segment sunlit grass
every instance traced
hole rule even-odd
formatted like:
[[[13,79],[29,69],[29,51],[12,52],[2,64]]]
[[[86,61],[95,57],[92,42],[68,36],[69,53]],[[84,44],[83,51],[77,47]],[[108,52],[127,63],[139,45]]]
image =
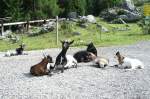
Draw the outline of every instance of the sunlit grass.
[[[86,28],[82,28],[77,25],[78,24],[73,23],[71,27],[73,32],[79,32],[82,34],[78,36],[74,36],[70,34],[68,36],[68,33],[65,34],[66,30],[64,31],[63,29],[59,29],[59,40],[67,39],[71,39],[75,40],[73,46],[81,46],[91,41],[98,46],[105,46],[124,45],[131,44],[144,40],[150,40],[150,35],[144,35],[141,30],[139,26],[135,23],[136,24],[129,24],[129,30],[125,31],[121,31],[113,30],[113,28],[125,28],[125,25],[121,24],[109,24],[100,19],[97,18],[98,22],[99,25],[100,23],[103,27],[104,26],[109,29],[109,32],[107,33],[102,33],[100,32],[100,28],[98,28],[96,24],[88,24],[88,27]],[[38,36],[30,37],[26,35],[23,35],[23,44],[24,42],[27,46],[26,50],[33,50],[49,48],[60,47],[60,42],[57,46],[56,41],[56,32],[54,31],[49,33],[43,34]],[[13,44],[11,42],[7,41],[0,40],[0,51],[5,51],[9,49],[13,49],[17,47],[20,43],[20,42]]]

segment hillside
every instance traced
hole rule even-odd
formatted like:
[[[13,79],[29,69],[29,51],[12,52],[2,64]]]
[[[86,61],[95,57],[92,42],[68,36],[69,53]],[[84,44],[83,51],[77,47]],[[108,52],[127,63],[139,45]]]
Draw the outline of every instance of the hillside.
[[[75,41],[74,45],[73,46],[75,47],[84,45],[91,41],[98,46],[104,46],[123,45],[131,44],[133,43],[144,40],[150,40],[150,35],[147,35],[143,34],[141,28],[136,24],[138,23],[133,23],[127,24],[130,26],[128,27],[124,26],[126,25],[120,24],[110,24],[106,22],[99,18],[97,18],[97,24],[92,24],[88,23],[86,28],[84,28],[80,27],[78,23],[71,21],[66,22],[64,27],[64,23],[60,23],[59,26],[59,40],[66,39],[74,39]],[[13,42],[5,40],[0,40],[0,51],[5,51],[9,49],[13,49],[15,48],[23,41],[27,46],[26,50],[34,50],[39,49],[52,48],[60,46],[61,45],[56,45],[56,32],[54,29],[54,31],[47,33],[35,36],[29,36],[25,34],[24,35],[20,34],[16,34],[20,37],[20,41],[16,43],[11,43]],[[98,26],[99,24],[108,29],[110,31],[108,32],[101,32],[99,26]],[[75,34],[78,33],[80,34]],[[126,29],[127,27],[127,31]]]

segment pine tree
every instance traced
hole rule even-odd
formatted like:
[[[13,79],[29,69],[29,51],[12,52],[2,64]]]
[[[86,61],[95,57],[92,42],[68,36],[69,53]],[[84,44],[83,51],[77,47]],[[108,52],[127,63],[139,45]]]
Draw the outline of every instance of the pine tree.
[[[5,7],[4,12],[6,17],[10,17],[13,19],[11,20],[18,21],[22,20],[22,10],[21,12],[22,9],[21,8],[22,0],[6,0],[8,1],[3,0],[3,1],[6,6],[6,9]]]
[[[76,12],[80,15],[85,15],[86,11],[86,0],[66,0],[65,3],[65,11],[66,15],[70,12]]]

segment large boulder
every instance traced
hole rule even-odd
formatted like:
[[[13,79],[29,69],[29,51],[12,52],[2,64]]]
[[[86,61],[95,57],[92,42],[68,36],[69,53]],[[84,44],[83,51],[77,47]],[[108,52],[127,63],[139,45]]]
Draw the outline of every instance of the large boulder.
[[[125,9],[133,12],[134,10],[135,12],[135,8],[136,9],[133,1],[131,0],[124,0],[123,7]]]
[[[89,15],[87,16],[79,16],[80,20],[80,22],[85,23],[87,22],[92,23],[96,23],[96,20],[94,16],[93,15]]]
[[[105,10],[101,12],[100,17],[104,18],[105,20],[112,23],[116,22],[117,19],[120,18],[127,22],[133,22],[137,21],[141,19],[141,15],[137,12],[136,13],[122,8],[114,7],[116,8],[110,8]]]
[[[121,18],[125,21],[130,22],[139,20],[141,17],[141,15],[140,14],[131,12],[127,10],[124,10],[125,13],[121,15],[119,15],[119,18]]]
[[[92,23],[96,23],[96,20],[94,16],[92,15],[88,15],[86,18],[88,22]]]

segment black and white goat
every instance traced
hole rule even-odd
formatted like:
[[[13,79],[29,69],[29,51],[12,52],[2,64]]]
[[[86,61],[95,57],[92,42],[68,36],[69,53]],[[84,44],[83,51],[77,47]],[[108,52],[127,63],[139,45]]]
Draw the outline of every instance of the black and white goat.
[[[116,53],[116,54],[119,64],[115,66],[119,67],[117,68],[126,69],[140,69],[144,68],[144,66],[142,62],[140,60],[127,57],[122,56],[119,51]]]
[[[25,48],[25,44],[22,44],[18,46],[20,47],[15,49],[17,50],[10,50],[5,53],[5,56],[8,57],[18,55],[23,55],[24,53],[23,52]]]
[[[56,60],[54,66],[54,70],[60,67],[58,66],[61,66],[61,72],[63,73],[64,72],[64,68],[68,66],[65,65],[70,65],[70,63],[66,64],[68,63],[66,62],[70,60],[68,56],[68,58],[67,60],[66,53],[69,47],[74,41],[75,40],[70,41],[64,40],[66,41],[61,41],[62,45],[62,50],[58,55],[56,58]],[[51,72],[52,67],[50,70]],[[73,58],[73,57],[72,56],[72,58]],[[71,59],[71,61],[72,61],[72,60]]]
[[[97,55],[97,50],[92,42],[87,45],[87,49],[85,50],[79,51],[74,54],[74,58],[78,61],[77,62],[81,63],[79,62],[88,62],[93,61],[92,56],[93,53],[96,57]],[[91,55],[91,53],[92,53],[92,54]]]

